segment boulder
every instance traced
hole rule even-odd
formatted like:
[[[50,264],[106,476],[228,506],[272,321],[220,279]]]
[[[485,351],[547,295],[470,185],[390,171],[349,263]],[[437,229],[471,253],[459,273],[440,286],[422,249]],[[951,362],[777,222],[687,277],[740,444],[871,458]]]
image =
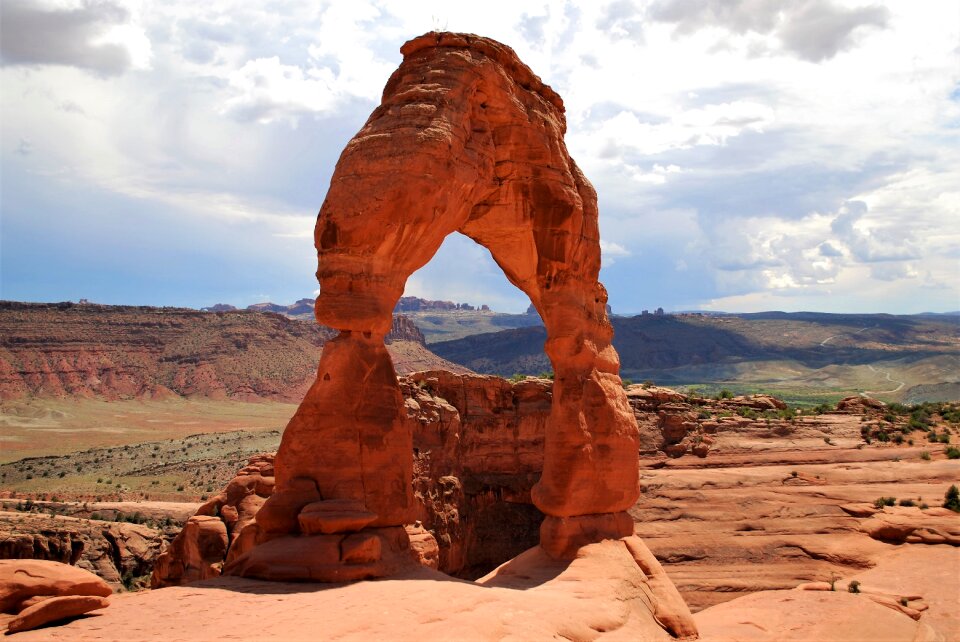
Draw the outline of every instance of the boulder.
[[[44,625],[75,617],[96,610],[106,608],[110,603],[106,597],[84,595],[69,595],[45,599],[24,609],[13,619],[7,625],[9,634],[34,629]]]
[[[103,579],[88,571],[57,562],[41,560],[0,560],[0,612],[11,613],[19,613],[21,602],[37,596],[83,596],[106,597],[112,594],[112,590]]]

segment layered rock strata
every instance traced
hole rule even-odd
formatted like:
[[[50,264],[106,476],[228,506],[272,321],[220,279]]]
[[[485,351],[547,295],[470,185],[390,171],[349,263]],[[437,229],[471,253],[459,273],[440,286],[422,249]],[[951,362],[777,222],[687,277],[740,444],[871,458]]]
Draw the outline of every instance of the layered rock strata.
[[[384,340],[407,278],[431,258],[448,235],[459,231],[487,248],[510,281],[528,295],[548,328],[545,348],[556,374],[551,415],[545,439],[543,471],[531,494],[534,504],[546,514],[540,542],[552,556],[569,556],[579,546],[598,539],[632,534],[625,512],[638,497],[637,427],[620,382],[603,286],[598,282],[600,255],[596,193],[567,152],[563,141],[566,126],[562,101],[525,66],[511,49],[489,39],[463,34],[429,33],[403,45],[404,61],[387,83],[381,104],[342,153],[316,224],[319,290],[316,308],[318,322],[340,331],[338,336],[325,344],[316,380],[285,431],[276,462],[276,490],[258,514],[259,544],[235,564],[235,573],[274,579],[273,569],[289,567],[290,551],[307,546],[316,560],[302,565],[304,578],[339,580],[350,563],[343,544],[358,530],[379,539],[382,551],[393,548],[396,529],[411,519],[415,505],[409,481],[412,476],[412,430]],[[390,571],[386,555],[382,567],[366,562],[348,576],[380,576]],[[343,502],[352,502],[349,513],[366,513],[363,529],[336,516]]]

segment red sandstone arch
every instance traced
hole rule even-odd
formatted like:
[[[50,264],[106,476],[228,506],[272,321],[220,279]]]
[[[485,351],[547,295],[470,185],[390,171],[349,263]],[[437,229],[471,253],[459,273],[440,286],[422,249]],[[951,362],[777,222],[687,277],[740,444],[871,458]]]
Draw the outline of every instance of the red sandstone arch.
[[[530,71],[511,49],[488,39],[462,34],[430,33],[408,42],[402,49],[404,60],[385,86],[382,103],[342,153],[317,222],[315,234],[321,290],[316,305],[317,320],[341,331],[339,336],[324,347],[316,381],[287,428],[276,461],[276,491],[258,515],[259,544],[239,570],[246,575],[343,579],[386,573],[384,546],[403,548],[398,526],[410,521],[411,433],[406,424],[403,402],[383,339],[407,278],[431,259],[446,236],[458,230],[488,249],[509,280],[528,295],[543,319],[549,336],[545,348],[555,370],[554,397],[542,477],[533,492],[534,503],[548,516],[541,530],[541,544],[554,556],[565,556],[587,541],[632,534],[632,523],[625,512],[638,498],[637,427],[620,383],[618,357],[611,344],[612,328],[606,316],[607,293],[598,280],[600,255],[596,193],[566,151],[564,110],[561,98]],[[282,546],[298,550],[310,572],[282,566]],[[349,558],[356,547],[376,548],[380,554]]]

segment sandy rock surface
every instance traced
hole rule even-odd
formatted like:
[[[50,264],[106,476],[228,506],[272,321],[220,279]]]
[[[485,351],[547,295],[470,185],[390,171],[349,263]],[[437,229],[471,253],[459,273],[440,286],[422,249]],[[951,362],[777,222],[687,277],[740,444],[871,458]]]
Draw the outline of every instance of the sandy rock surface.
[[[932,546],[907,546],[889,550],[880,557],[872,569],[833,580],[834,591],[830,590],[831,583],[811,583],[794,590],[762,591],[713,606],[697,613],[694,617],[704,642],[731,642],[797,640],[837,641],[944,642],[960,639],[960,618],[956,608],[960,594],[960,549],[946,545]],[[857,582],[858,593],[849,592],[850,582]]]
[[[496,570],[479,583],[464,582],[420,566],[394,578],[343,585],[274,583],[235,577],[222,577],[192,585],[117,596],[109,609],[98,616],[76,620],[61,627],[18,634],[18,640],[125,641],[166,639],[183,641],[223,639],[260,642],[329,639],[360,640],[422,640],[426,639],[503,640],[595,639],[668,641],[675,639],[658,623],[658,619],[676,626],[692,626],[692,620],[660,589],[651,587],[643,570],[623,541],[609,541],[587,547],[573,562],[557,562],[535,548]]]

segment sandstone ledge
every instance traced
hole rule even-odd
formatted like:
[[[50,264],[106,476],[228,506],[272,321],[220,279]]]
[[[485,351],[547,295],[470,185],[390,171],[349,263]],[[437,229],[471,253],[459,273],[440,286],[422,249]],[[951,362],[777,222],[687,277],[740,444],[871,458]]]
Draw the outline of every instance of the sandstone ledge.
[[[187,640],[222,639],[228,631],[232,640],[285,641],[328,639],[363,640],[414,640],[455,638],[462,640],[548,640],[552,639],[589,640],[605,638],[666,641],[676,639],[659,624],[692,627],[692,620],[680,601],[680,612],[658,582],[656,569],[644,569],[626,544],[637,538],[591,544],[572,562],[554,562],[536,547],[507,563],[476,583],[455,579],[422,566],[388,579],[348,584],[315,584],[268,582],[236,577],[220,577],[190,585],[115,596],[110,609],[97,616],[74,621],[59,628],[18,634],[17,640],[126,641],[166,639]]]

